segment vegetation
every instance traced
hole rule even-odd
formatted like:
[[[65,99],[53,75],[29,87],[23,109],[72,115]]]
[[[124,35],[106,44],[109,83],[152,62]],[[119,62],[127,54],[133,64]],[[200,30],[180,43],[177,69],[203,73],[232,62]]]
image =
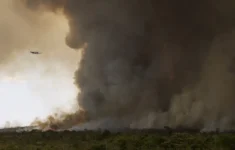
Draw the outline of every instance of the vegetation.
[[[235,134],[229,133],[223,133],[219,134],[213,133],[174,133],[170,134],[151,131],[137,130],[139,131],[118,132],[112,133],[106,130],[107,131],[90,131],[70,132],[72,131],[54,132],[50,131],[44,132],[34,131],[30,132],[16,133],[0,133],[0,150],[147,150],[170,149],[209,149],[213,150],[220,149],[235,149]]]

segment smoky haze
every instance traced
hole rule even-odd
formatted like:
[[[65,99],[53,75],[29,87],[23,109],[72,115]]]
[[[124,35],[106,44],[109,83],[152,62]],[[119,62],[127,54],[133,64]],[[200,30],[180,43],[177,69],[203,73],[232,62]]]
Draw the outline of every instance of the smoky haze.
[[[175,1],[171,0],[166,1],[146,0],[131,0],[127,1],[121,0],[98,1],[88,0],[22,0],[20,1],[31,13],[35,13],[39,16],[44,12],[64,13],[68,21],[70,30],[64,42],[73,49],[79,49],[88,44],[82,53],[82,59],[79,64],[79,68],[75,73],[75,83],[80,91],[77,97],[80,109],[86,114],[85,120],[87,127],[98,128],[102,127],[109,128],[131,127],[136,128],[162,128],[165,124],[174,127],[186,127],[206,129],[213,128],[230,129],[234,127],[234,105],[235,67],[235,54],[233,40],[235,39],[234,2],[229,0],[223,2],[206,0],[190,1],[182,0]],[[80,118],[77,112],[74,117]],[[80,121],[71,123],[75,125]]]
[[[34,118],[38,117],[42,119],[53,112],[55,108],[61,108],[60,111],[73,112],[73,108],[76,107],[76,102],[70,102],[75,101],[78,90],[73,84],[73,73],[77,68],[77,64],[79,61],[79,53],[70,49],[66,44],[64,40],[69,29],[68,23],[66,19],[63,15],[56,14],[52,12],[45,12],[29,11],[20,1],[10,0],[1,0],[0,3],[0,84],[1,102],[0,112],[2,115],[0,119],[0,127],[4,127],[5,121],[7,126],[16,126],[20,125],[24,126],[29,124]],[[34,55],[29,52],[31,51],[37,51],[41,53],[40,55]],[[67,106],[62,105],[61,103],[65,103]],[[62,89],[68,89],[65,91]],[[65,92],[60,92],[61,90]]]
[[[0,23],[0,34],[1,32],[0,39],[1,44],[0,46],[0,50],[1,64],[7,63],[2,61],[9,61],[10,58],[12,58],[12,55],[20,50],[24,50],[33,44],[33,40],[39,38],[42,32],[43,31],[47,31],[50,27],[50,23],[54,22],[53,21],[47,22],[49,21],[44,20],[44,23],[48,25],[48,29],[42,28],[43,27],[39,25],[39,22],[42,22],[44,17],[34,17],[34,13],[28,14],[26,17],[26,10],[22,9],[16,13],[14,10],[15,9],[12,4],[15,1],[8,0],[10,1],[4,0],[0,1],[0,12],[1,16]],[[19,12],[23,14],[24,13],[24,18],[23,17],[19,17]],[[34,18],[36,19],[31,19]]]
[[[1,66],[3,66],[7,63],[12,62],[17,56],[25,51],[39,51],[46,54],[42,56],[44,60],[54,60],[57,58],[49,57],[55,55],[60,57],[62,56],[66,56],[72,60],[66,60],[67,67],[71,67],[70,63],[75,63],[79,61],[74,61],[74,58],[77,58],[77,56],[73,56],[74,53],[69,51],[65,54],[63,50],[71,49],[64,44],[60,41],[65,37],[66,32],[68,32],[68,24],[64,17],[62,17],[51,12],[42,13],[34,12],[29,12],[28,9],[23,6],[19,1],[11,0],[2,0],[0,3],[0,62]],[[54,32],[54,30],[59,30],[62,32]],[[46,50],[51,49],[50,52]],[[57,27],[53,27],[57,24]],[[57,42],[57,45],[53,44]]]

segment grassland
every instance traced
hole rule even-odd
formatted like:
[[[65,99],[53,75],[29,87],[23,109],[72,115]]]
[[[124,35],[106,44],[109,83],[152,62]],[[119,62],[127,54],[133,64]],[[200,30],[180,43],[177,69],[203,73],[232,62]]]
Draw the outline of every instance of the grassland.
[[[235,134],[229,133],[214,134],[210,133],[174,133],[172,134],[141,130],[136,131],[124,132],[118,132],[112,133],[106,130],[107,131],[90,131],[70,132],[72,131],[54,132],[50,131],[46,132],[33,131],[29,132],[15,133],[0,133],[0,150],[147,150],[170,149],[212,149],[210,150],[222,149],[235,150]]]

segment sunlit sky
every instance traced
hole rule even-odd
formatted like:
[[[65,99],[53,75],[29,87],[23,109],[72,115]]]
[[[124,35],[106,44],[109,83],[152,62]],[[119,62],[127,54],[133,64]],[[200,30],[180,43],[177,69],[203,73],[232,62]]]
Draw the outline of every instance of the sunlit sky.
[[[45,118],[49,115],[56,112],[58,108],[65,111],[74,111],[74,107],[76,103],[76,96],[78,91],[74,84],[74,73],[78,66],[79,54],[77,51],[71,49],[65,45],[64,39],[68,31],[68,24],[66,19],[62,16],[51,14],[45,14],[45,16],[41,17],[40,24],[30,25],[21,18],[16,16],[11,10],[6,10],[8,15],[5,19],[0,17],[0,33],[4,31],[4,34],[11,33],[10,37],[15,39],[9,43],[19,45],[20,41],[24,42],[19,49],[16,45],[10,46],[16,48],[9,54],[7,49],[0,49],[1,54],[4,53],[8,53],[6,56],[8,57],[6,62],[0,64],[0,127],[4,127],[7,121],[11,122],[12,127],[19,124],[20,126],[29,125],[36,117]],[[39,51],[43,54],[37,55],[31,54],[30,51]],[[5,44],[4,37],[0,38],[1,44]],[[1,29],[2,25],[3,26],[8,28]],[[19,30],[15,27],[20,27],[20,30]],[[4,6],[0,7],[8,8]],[[18,20],[18,22],[12,22]],[[43,31],[47,31],[44,34]]]
[[[77,93],[77,89],[73,84],[73,70],[66,69],[63,65],[58,64],[49,64],[49,62],[37,62],[37,60],[32,60],[36,57],[41,57],[28,54],[28,56],[25,52],[25,56],[19,59],[24,59],[24,57],[28,57],[29,64],[25,70],[22,67],[22,70],[18,72],[15,72],[11,77],[8,72],[0,71],[0,92],[1,96],[0,101],[0,115],[1,113],[0,122],[0,126],[4,126],[7,121],[13,122],[13,126],[15,121],[21,124],[19,125],[28,125],[34,119],[37,117],[45,118],[48,115],[53,113],[58,108],[67,111],[71,111],[74,103],[75,105],[75,98]],[[20,66],[20,63],[16,61],[15,64],[10,64],[14,66],[12,67]],[[47,68],[51,71],[46,72]]]

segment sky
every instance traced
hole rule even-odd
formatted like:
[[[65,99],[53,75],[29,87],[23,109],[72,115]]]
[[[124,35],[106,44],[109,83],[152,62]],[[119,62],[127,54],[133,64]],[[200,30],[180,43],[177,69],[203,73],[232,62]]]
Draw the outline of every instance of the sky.
[[[70,70],[61,64],[62,65],[57,65],[57,63],[41,61],[41,63],[38,55],[32,55],[28,52],[25,52],[14,61],[14,62],[4,67],[12,69],[8,72],[3,69],[0,72],[0,93],[1,97],[0,102],[0,126],[4,126],[7,121],[10,121],[13,126],[18,124],[23,125],[27,125],[31,123],[36,117],[44,118],[51,114],[55,112],[57,108],[61,109],[68,112],[73,109],[72,107],[75,101],[77,90],[73,83],[73,69]],[[28,66],[24,69],[19,60],[24,59],[28,61]],[[16,66],[22,68],[22,69],[18,71],[13,74],[10,72],[15,71]],[[50,69],[49,73],[45,72]]]
[[[78,91],[74,84],[73,78],[80,56],[78,52],[67,47],[64,40],[65,37],[68,32],[68,26],[67,21],[63,16],[50,13],[41,14],[37,19],[34,13],[27,12],[23,9],[20,9],[19,13],[14,10],[12,6],[12,0],[1,0],[0,5],[0,127],[4,127],[9,120],[11,126],[21,125],[22,126],[28,125],[37,117],[44,118],[53,113],[58,109],[69,112],[74,110],[74,104],[76,104],[76,96]],[[43,53],[39,55],[32,55],[29,51],[38,51]]]

